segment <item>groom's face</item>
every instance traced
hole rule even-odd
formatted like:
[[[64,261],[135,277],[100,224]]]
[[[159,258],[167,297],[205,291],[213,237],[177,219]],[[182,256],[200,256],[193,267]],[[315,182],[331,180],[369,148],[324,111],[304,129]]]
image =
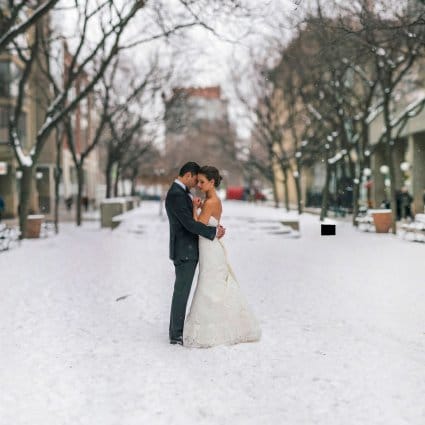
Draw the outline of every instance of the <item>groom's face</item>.
[[[198,176],[197,174],[193,174],[189,173],[188,179],[187,182],[187,186],[191,188],[197,187],[196,186],[198,182]]]

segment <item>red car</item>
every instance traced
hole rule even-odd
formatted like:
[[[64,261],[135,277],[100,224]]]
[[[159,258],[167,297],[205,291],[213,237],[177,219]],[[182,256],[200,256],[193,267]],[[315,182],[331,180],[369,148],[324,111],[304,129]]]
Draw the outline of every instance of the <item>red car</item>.
[[[227,190],[226,195],[226,199],[231,200],[249,200],[250,198],[250,192],[249,188],[245,188],[241,186],[236,186],[232,187],[228,187]],[[254,200],[266,201],[266,196],[260,191],[259,190],[255,190],[254,195]]]

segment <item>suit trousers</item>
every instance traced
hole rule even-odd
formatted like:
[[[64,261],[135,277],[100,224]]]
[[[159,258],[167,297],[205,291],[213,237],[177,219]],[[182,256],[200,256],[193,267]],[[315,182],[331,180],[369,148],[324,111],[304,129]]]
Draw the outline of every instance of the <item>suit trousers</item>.
[[[187,304],[198,260],[179,260],[174,262],[176,276],[172,301],[170,318],[169,335],[170,339],[177,339],[182,337]]]

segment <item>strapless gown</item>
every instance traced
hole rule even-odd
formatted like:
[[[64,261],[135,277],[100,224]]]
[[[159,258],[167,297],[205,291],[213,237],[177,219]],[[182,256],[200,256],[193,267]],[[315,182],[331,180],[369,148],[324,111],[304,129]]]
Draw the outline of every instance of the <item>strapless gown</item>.
[[[237,343],[258,341],[262,334],[257,320],[249,307],[227,258],[226,250],[222,241],[216,238],[212,241],[199,236],[199,275],[190,310],[185,322],[183,336],[183,345],[189,347],[210,347],[224,344],[228,345]],[[218,221],[211,216],[208,225],[217,227]]]

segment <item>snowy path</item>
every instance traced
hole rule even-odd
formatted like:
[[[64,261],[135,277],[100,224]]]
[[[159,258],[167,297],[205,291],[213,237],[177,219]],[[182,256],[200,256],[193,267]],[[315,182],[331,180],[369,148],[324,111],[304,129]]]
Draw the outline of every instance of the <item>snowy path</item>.
[[[100,230],[94,222],[77,229],[71,224],[64,225],[59,236],[37,241],[24,241],[21,247],[0,255],[1,284],[0,325],[0,425],[106,425],[183,424],[393,425],[425,423],[425,284],[424,271],[425,245],[403,241],[390,235],[379,235],[357,232],[347,223],[338,224],[336,237],[320,237],[318,217],[306,215],[301,219],[301,238],[291,238],[278,232],[282,230],[276,222],[284,213],[270,208],[226,202],[223,221],[228,230],[225,241],[231,262],[247,297],[261,322],[263,337],[260,343],[200,350],[169,345],[166,337],[174,269],[168,257],[168,222],[159,219],[157,203],[145,203],[116,231]]]

